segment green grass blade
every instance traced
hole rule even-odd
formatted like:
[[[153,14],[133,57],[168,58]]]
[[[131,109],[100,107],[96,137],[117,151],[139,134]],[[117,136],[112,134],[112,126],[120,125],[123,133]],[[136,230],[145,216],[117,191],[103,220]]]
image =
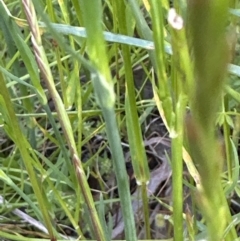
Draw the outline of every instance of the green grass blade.
[[[123,211],[123,216],[125,224],[125,231],[126,239],[130,241],[136,240],[135,225],[132,211],[131,202],[124,159],[116,121],[114,108],[115,102],[115,94],[113,88],[113,83],[111,79],[110,74],[103,35],[101,24],[101,5],[100,1],[91,2],[87,1],[83,1],[84,23],[86,28],[87,34],[88,51],[90,58],[98,72],[92,73],[92,79],[98,102],[103,112],[103,115],[106,122],[106,129],[114,164],[114,168],[118,184],[121,203]]]
[[[125,74],[126,84],[125,106],[126,110],[126,122],[132,160],[132,163],[137,184],[141,186],[142,195],[143,199],[144,212],[143,212],[146,230],[145,229],[145,234],[146,238],[151,238],[150,231],[150,227],[148,207],[147,197],[146,194],[147,184],[149,181],[150,176],[147,159],[142,136],[139,119],[137,113],[137,109],[135,97],[135,93],[134,82],[131,63],[130,50],[128,46],[122,45],[122,53],[123,57]],[[127,34],[128,29],[127,28],[125,6],[122,1],[116,1],[117,6],[116,7],[117,11],[116,15],[119,20],[119,29],[120,33]]]
[[[52,226],[52,222],[49,214],[47,209],[45,208],[49,206],[47,199],[43,197],[45,197],[44,193],[41,192],[36,175],[33,168],[33,160],[30,155],[29,151],[31,147],[23,135],[14,112],[14,111],[8,91],[5,85],[5,82],[2,74],[0,74],[0,83],[1,87],[0,89],[1,103],[2,109],[1,111],[4,118],[6,131],[10,134],[10,136],[18,147],[20,152],[31,181],[33,189],[38,201],[43,217],[44,221],[49,232],[50,237],[54,237]]]

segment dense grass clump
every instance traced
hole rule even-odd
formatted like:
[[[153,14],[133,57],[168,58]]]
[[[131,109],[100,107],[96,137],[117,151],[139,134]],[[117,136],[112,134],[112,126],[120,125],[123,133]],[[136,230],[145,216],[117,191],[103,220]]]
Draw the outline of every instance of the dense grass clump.
[[[96,240],[100,241],[115,240],[190,240],[231,241],[238,240],[239,220],[239,146],[239,78],[240,74],[238,33],[239,21],[239,1],[166,1],[144,0],[47,1],[1,1],[0,10],[1,59],[0,64],[0,184],[1,188],[0,199],[0,240]]]

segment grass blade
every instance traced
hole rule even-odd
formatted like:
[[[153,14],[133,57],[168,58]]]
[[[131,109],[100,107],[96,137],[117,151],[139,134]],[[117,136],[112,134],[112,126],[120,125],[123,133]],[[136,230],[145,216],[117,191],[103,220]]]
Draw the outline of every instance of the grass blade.
[[[125,165],[122,148],[117,126],[114,107],[115,103],[115,94],[113,88],[113,83],[111,79],[106,52],[101,23],[102,18],[100,12],[101,6],[101,2],[98,0],[93,3],[86,0],[83,1],[84,19],[87,35],[88,51],[91,61],[98,72],[92,73],[92,78],[95,92],[100,106],[103,112],[103,115],[106,122],[106,130],[112,153],[114,168],[119,189],[119,193],[123,212],[123,216],[125,224],[125,230],[126,240],[132,241],[136,240],[136,235],[130,195],[128,184],[128,180]]]

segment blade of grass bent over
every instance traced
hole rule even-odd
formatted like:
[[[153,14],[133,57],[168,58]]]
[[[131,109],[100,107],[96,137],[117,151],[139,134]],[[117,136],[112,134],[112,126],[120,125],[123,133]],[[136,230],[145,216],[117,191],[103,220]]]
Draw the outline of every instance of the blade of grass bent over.
[[[121,43],[142,48],[149,50],[153,50],[155,49],[153,41],[146,40],[127,36],[123,35],[116,34],[104,31],[104,39],[107,41],[115,43]],[[53,29],[59,33],[65,35],[72,35],[80,37],[86,38],[86,31],[84,27],[79,27],[63,24],[51,23],[51,28],[48,26],[43,22],[39,22],[39,26],[42,31],[47,31],[50,29]],[[234,74],[232,75],[240,76],[240,67],[236,65],[232,64],[229,64],[228,69],[229,73]],[[28,25],[26,21],[22,19],[17,18],[13,16],[8,12],[8,16],[9,16],[20,26],[28,27]],[[164,52],[170,55],[172,55],[172,50],[171,46],[168,42],[164,41]],[[0,3],[4,1],[0,0]]]

